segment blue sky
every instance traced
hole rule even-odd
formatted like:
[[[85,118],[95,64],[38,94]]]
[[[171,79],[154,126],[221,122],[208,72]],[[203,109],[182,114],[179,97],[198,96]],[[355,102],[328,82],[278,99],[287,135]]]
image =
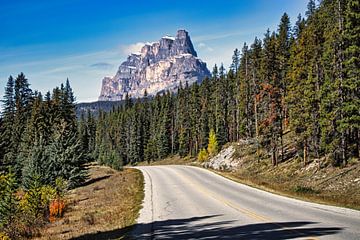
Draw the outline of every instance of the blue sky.
[[[215,63],[224,63],[225,67],[230,66],[232,52],[236,48],[241,49],[244,42],[251,44],[256,35],[261,38],[267,29],[276,30],[281,16],[285,11],[289,14],[293,24],[299,12],[304,14],[308,0],[256,0],[190,1],[186,0],[178,1],[127,1],[105,0],[100,1],[78,0],[0,0],[0,87],[2,96],[8,76],[24,72],[31,84],[32,88],[45,92],[65,81],[68,77],[77,97],[77,102],[95,101],[100,93],[101,81],[104,76],[114,75],[118,67],[130,52],[137,50],[142,43],[156,41],[165,35],[175,35],[178,29],[186,29],[189,33],[200,58],[206,62],[210,71]]]

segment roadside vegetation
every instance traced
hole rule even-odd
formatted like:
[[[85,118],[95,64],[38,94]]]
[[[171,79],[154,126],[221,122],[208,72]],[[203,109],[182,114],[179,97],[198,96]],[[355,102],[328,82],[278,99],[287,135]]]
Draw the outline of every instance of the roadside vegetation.
[[[143,176],[139,170],[126,168],[122,171],[118,171],[104,166],[100,166],[94,163],[89,166],[89,179],[81,186],[70,191],[66,196],[67,208],[62,218],[55,222],[49,224],[41,230],[39,239],[43,240],[48,239],[124,239],[135,223],[138,216],[143,198]]]

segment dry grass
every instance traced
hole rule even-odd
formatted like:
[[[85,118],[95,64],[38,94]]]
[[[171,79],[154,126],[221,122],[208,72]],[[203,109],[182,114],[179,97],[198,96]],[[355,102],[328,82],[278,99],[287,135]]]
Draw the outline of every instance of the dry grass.
[[[64,217],[58,221],[49,225],[42,231],[42,235],[39,239],[103,239],[114,238],[121,239],[125,236],[135,222],[140,210],[143,197],[143,177],[140,171],[127,168],[119,172],[103,166],[90,165],[90,179],[81,187],[75,189],[70,192],[67,197],[68,208],[65,213]]]

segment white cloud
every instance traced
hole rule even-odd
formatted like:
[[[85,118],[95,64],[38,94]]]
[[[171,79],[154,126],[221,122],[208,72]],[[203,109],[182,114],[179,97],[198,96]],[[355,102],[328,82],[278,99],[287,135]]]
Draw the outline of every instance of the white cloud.
[[[212,52],[214,49],[205,44],[206,43],[200,42],[198,45],[199,48],[202,49],[203,49],[209,52]]]
[[[201,42],[198,44],[199,49],[200,48],[202,48],[206,46],[206,44]]]
[[[104,76],[114,74],[116,73],[116,69],[125,57],[119,50],[119,48],[106,49],[107,50],[61,56],[49,58],[35,59],[27,59],[19,63],[1,63],[0,74],[0,89],[4,89],[7,79],[10,74],[14,76],[23,71],[29,80],[32,89],[41,91],[43,93],[59,85],[69,78],[72,87],[79,102],[86,101],[95,101],[98,97],[101,86],[101,81]]]
[[[192,38],[195,42],[202,41],[206,41],[222,39],[237,36],[244,35],[248,33],[249,32],[238,31],[234,31],[236,32],[229,32],[223,33],[211,34],[196,36],[192,37]]]
[[[141,48],[146,44],[142,42],[138,42],[133,44],[122,46],[121,48],[123,53],[128,55],[132,53],[140,52]]]

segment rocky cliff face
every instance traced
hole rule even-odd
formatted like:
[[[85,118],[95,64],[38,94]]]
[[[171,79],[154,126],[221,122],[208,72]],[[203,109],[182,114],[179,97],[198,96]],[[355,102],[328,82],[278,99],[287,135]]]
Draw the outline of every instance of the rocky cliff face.
[[[173,91],[177,89],[181,81],[184,85],[186,81],[190,85],[195,82],[201,82],[206,76],[210,76],[210,73],[206,66],[206,64],[199,59],[188,34],[185,30],[179,30],[175,38],[167,36],[163,37],[157,42],[143,46],[140,52],[129,55],[126,61],[122,63],[114,77],[105,77],[102,82],[102,87],[99,99],[101,101],[107,100],[111,101],[115,101],[124,99],[127,93],[132,97],[143,97],[145,89],[149,95],[154,95],[159,92],[168,90]]]

